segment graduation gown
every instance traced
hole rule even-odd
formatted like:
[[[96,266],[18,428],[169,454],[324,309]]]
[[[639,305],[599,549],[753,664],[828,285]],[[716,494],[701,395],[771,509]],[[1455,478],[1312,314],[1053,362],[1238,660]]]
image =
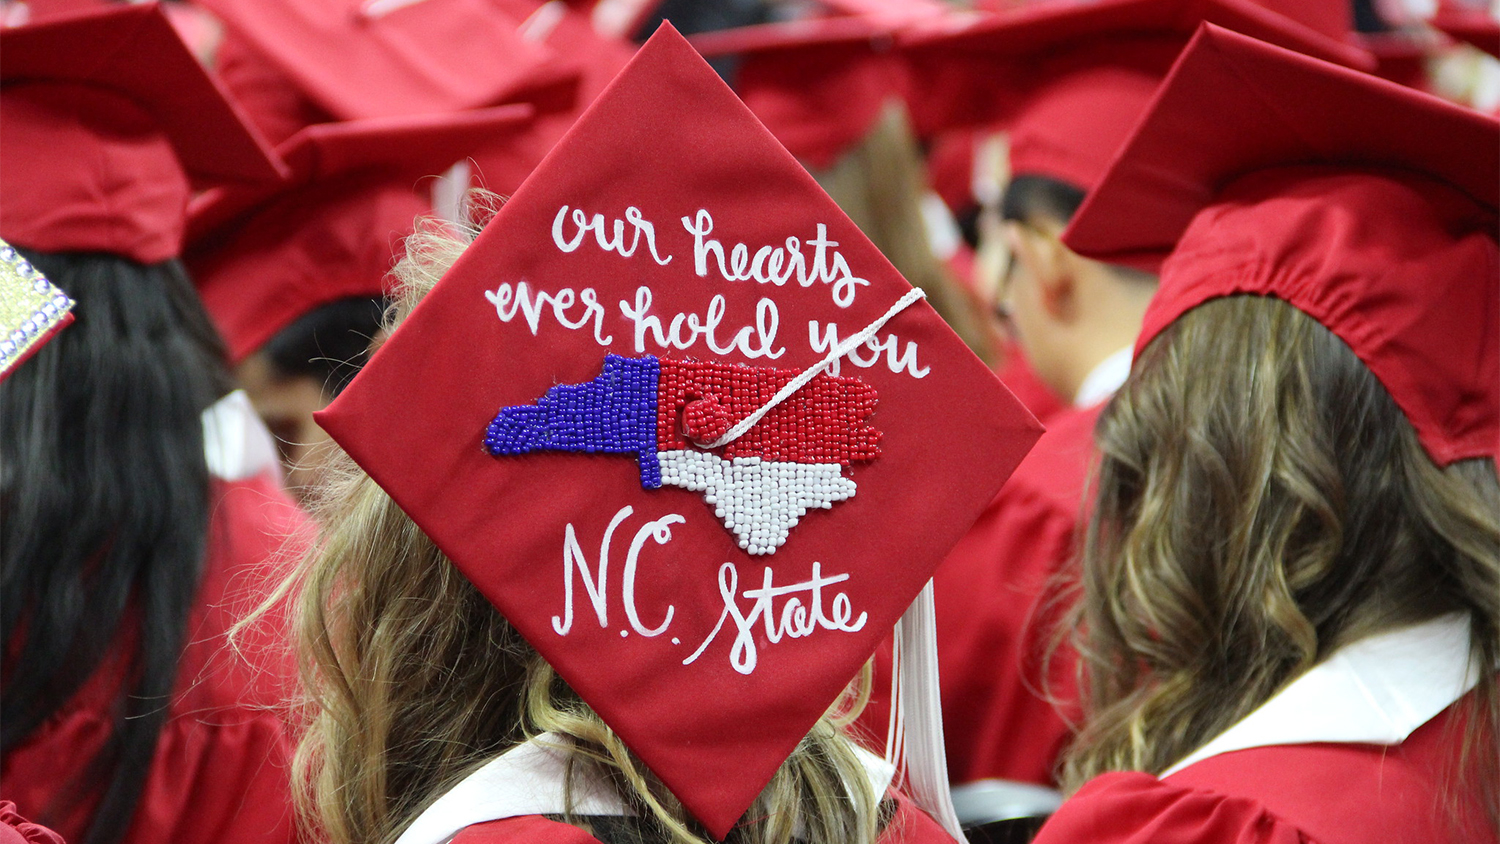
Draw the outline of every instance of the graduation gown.
[[[1086,482],[1094,458],[1093,429],[1103,404],[1088,408],[1063,410],[1047,421],[1047,430],[978,520],[948,555],[934,576],[937,639],[948,772],[955,785],[993,778],[1051,786],[1054,765],[1071,732],[1063,716],[1041,693],[1041,660],[1048,632],[1036,623],[1039,600],[1049,579],[1072,557],[1079,531]],[[877,650],[871,701],[858,722],[866,735],[884,736],[889,709],[890,643]],[[1060,652],[1050,671],[1050,693],[1066,701],[1074,698],[1071,657]]]
[[[274,616],[244,632],[238,654],[228,647],[228,629],[261,601],[285,573],[286,540],[306,530],[306,517],[280,488],[274,446],[238,391],[205,414],[213,506],[205,565],[180,664],[176,689],[150,768],[140,772],[146,782],[124,844],[273,844],[295,840],[289,785],[292,736],[277,707],[285,699],[295,672],[280,619]],[[69,840],[81,840],[89,818],[81,812],[57,819],[46,814],[56,798],[106,740],[114,726],[113,701],[123,680],[124,647],[105,661],[78,694],[0,764],[0,792],[28,818],[43,820]]]
[[[16,812],[14,804],[9,801],[0,801],[0,844],[65,844],[62,838],[54,832],[39,825],[29,822]]]
[[[570,800],[574,814],[583,817],[620,817],[634,814],[609,784],[591,778],[588,769],[575,771],[571,784],[567,779],[566,754],[553,749],[567,740],[551,734],[542,734],[487,763],[434,801],[400,836],[395,844],[599,844],[599,839],[580,828],[552,818],[562,815]],[[953,844],[953,839],[933,820],[902,795],[888,788],[894,770],[881,759],[860,751],[871,786],[895,803],[895,812],[879,839],[879,844]]]
[[[1452,616],[1354,644],[1308,672],[1251,715],[1159,777],[1139,772],[1110,773],[1093,779],[1055,813],[1036,838],[1034,844],[1209,844],[1405,844],[1494,842],[1494,829],[1485,830],[1482,796],[1455,766],[1463,731],[1464,701],[1479,674],[1468,658],[1467,620]]]

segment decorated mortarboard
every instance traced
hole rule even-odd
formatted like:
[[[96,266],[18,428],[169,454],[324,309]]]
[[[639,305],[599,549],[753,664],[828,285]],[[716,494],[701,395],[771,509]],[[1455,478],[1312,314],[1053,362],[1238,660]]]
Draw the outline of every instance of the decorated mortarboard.
[[[1177,63],[1148,112],[1063,236],[1071,249],[1102,260],[1155,266],[1162,255],[1160,287],[1146,314],[1138,351],[1184,312],[1210,299],[1236,294],[1279,297],[1309,314],[1346,342],[1384,385],[1416,429],[1425,449],[1440,465],[1468,457],[1495,456],[1500,446],[1500,251],[1495,242],[1500,193],[1500,121],[1370,75],[1321,61],[1206,25]]]
[[[519,23],[489,0],[202,0],[201,4],[225,21],[229,28],[273,64],[286,79],[333,118],[343,120],[450,112],[500,103],[520,91],[573,73],[565,61],[518,30]]]
[[[394,499],[714,836],[724,836],[921,591],[934,570],[1033,443],[1040,427],[672,28],[664,25],[567,134],[337,400],[316,420]]]
[[[0,167],[6,175],[6,188],[0,195],[0,234],[14,244],[45,251],[108,251],[150,264],[176,256],[180,251],[187,203],[195,186],[277,179],[285,172],[280,162],[196,61],[155,4],[110,7],[0,31]]]
[[[73,320],[72,309],[74,302],[46,279],[44,275],[7,243],[0,241],[0,380],[2,380],[60,330]]]
[[[532,108],[524,104],[438,115],[372,119],[307,127],[278,148],[293,173],[289,182],[269,187],[225,188],[204,193],[191,206],[187,260],[202,299],[225,338],[232,362],[240,361],[302,315],[319,306],[350,296],[380,296],[402,239],[412,231],[416,217],[433,213],[434,176],[466,156],[507,142],[530,123]]]
[[[920,131],[927,135],[944,128],[998,125],[1009,132],[1012,170],[1017,175],[1041,175],[1089,189],[1144,108],[1162,77],[1201,21],[1209,21],[1305,52],[1365,68],[1372,64],[1369,55],[1328,32],[1330,0],[1309,0],[1300,4],[1259,0],[1101,0],[1088,3],[1049,3],[1026,6],[1007,14],[954,17],[951,28],[922,28],[904,38],[904,51],[912,67],[913,110]]]

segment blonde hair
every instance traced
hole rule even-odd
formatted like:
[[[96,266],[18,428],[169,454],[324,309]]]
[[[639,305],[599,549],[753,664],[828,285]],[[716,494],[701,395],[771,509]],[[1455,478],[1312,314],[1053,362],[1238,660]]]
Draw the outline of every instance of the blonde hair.
[[[329,844],[391,842],[431,802],[482,763],[537,734],[550,731],[567,739],[569,781],[586,769],[611,784],[662,841],[704,844],[709,836],[601,719],[561,679],[393,501],[341,451],[330,458],[329,482],[319,498],[320,540],[295,577],[295,634],[311,721],[293,763],[300,811]],[[797,746],[729,837],[731,841],[783,844],[794,837],[810,842],[873,842],[883,821],[881,803],[841,727],[858,713],[868,689],[867,673]],[[428,222],[407,243],[407,255],[393,271],[399,288],[387,322],[394,330],[478,231]],[[495,198],[480,196],[480,211],[493,214]],[[566,814],[564,818],[586,828],[584,820]]]
[[[1495,666],[1500,655],[1500,487],[1492,460],[1473,459],[1438,468],[1423,450],[1411,425],[1381,384],[1342,341],[1310,317],[1276,298],[1240,296],[1209,301],[1180,317],[1145,348],[1127,384],[1103,413],[1096,433],[1101,455],[1096,503],[1083,546],[1082,599],[1074,624],[1088,690],[1086,725],[1066,759],[1064,780],[1073,788],[1100,772],[1128,769],[1159,773],[1261,705],[1277,690],[1340,647],[1370,635],[1461,611],[1471,618],[1472,648],[1480,665]],[[1494,671],[1484,671],[1461,753],[1468,783],[1478,782],[1495,812],[1494,728],[1499,723]]]

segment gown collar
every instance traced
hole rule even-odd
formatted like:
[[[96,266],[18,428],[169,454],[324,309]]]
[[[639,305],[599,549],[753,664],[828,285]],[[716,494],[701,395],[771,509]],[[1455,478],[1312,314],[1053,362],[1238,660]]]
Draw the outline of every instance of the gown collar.
[[[1468,614],[1454,613],[1412,626],[1362,639],[1341,649],[1288,685],[1248,716],[1162,773],[1163,779],[1201,760],[1229,752],[1265,746],[1319,743],[1397,745],[1476,686],[1482,673],[1471,652]]]
[[[576,768],[569,795],[567,774],[568,740],[552,733],[544,733],[505,752],[470,774],[428,806],[397,840],[396,844],[444,844],[465,828],[475,824],[527,815],[562,815],[567,809],[570,796],[574,815],[630,816],[636,814],[610,785],[590,775],[591,768]],[[895,771],[881,759],[861,749],[855,749],[876,794],[884,794]]]

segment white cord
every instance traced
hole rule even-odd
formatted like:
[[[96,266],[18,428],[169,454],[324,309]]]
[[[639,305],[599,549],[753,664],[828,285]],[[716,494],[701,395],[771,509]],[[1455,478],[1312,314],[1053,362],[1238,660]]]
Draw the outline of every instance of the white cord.
[[[708,449],[719,448],[739,438],[762,419],[765,415],[818,375],[832,363],[869,339],[891,319],[917,300],[925,298],[925,293],[922,289],[913,287],[880,317],[859,332],[847,338],[830,351],[821,361],[808,368],[784,386],[764,405],[737,423],[718,439],[710,443],[700,445]]]

